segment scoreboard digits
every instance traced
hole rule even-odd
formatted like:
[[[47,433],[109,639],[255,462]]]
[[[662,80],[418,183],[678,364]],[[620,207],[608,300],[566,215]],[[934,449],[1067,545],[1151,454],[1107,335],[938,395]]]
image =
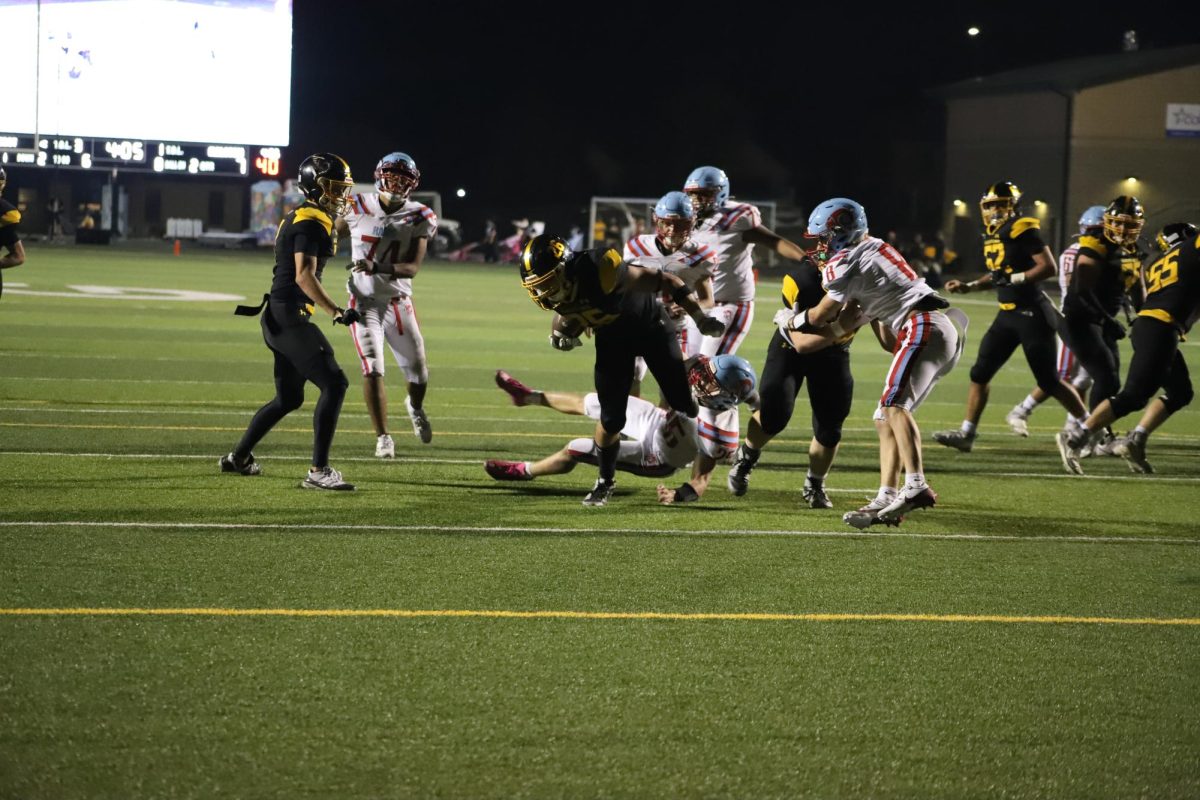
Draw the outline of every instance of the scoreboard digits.
[[[69,168],[73,169],[116,168],[128,171],[227,176],[257,176],[278,177],[281,169],[281,150],[277,147],[255,148],[243,145],[226,145],[87,138],[81,137],[38,137],[0,133],[0,165]]]

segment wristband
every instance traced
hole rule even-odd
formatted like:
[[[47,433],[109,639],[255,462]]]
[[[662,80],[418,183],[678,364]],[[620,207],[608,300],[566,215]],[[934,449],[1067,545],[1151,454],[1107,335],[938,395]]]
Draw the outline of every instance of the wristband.
[[[1027,276],[1025,272],[1021,272],[1019,273],[1015,273],[1011,275],[1011,285],[1019,285],[1027,281]]]
[[[671,300],[678,305],[683,305],[683,300],[694,294],[693,290],[685,284],[676,287],[670,291]]]
[[[685,503],[695,501],[699,499],[699,495],[689,483],[685,483],[674,492],[674,503]]]

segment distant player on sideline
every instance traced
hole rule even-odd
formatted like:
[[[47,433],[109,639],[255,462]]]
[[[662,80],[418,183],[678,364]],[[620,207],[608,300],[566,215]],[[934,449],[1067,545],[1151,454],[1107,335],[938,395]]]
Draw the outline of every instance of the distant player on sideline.
[[[701,435],[699,430],[706,422],[727,414],[740,402],[754,400],[755,377],[749,364],[737,356],[720,356],[710,360],[701,356],[688,360],[688,374],[693,396],[701,409],[696,420],[677,410],[660,408],[641,398],[628,397],[616,469],[644,477],[663,478],[688,465],[712,448],[712,443]],[[487,460],[484,470],[497,481],[529,481],[538,477],[568,473],[579,463],[598,464],[593,441],[586,437],[572,440],[561,450],[536,462]],[[543,406],[566,414],[583,415],[599,420],[601,411],[598,395],[533,390],[501,370],[495,377],[498,386],[508,394],[516,406]],[[697,489],[686,483],[676,491],[659,484],[657,491],[661,503],[689,502],[698,499],[708,482]]]
[[[7,252],[0,257],[0,270],[21,266],[25,261],[25,251],[19,235],[19,227],[21,219],[20,211],[14,206],[0,196],[0,247]],[[7,180],[6,171],[0,167],[0,195],[3,193]],[[0,296],[2,296],[3,288],[2,272],[0,272]]]
[[[826,330],[836,337],[847,333],[837,320],[846,303],[856,299],[866,317],[883,323],[898,339],[874,421],[880,441],[881,485],[876,497],[866,506],[843,516],[846,523],[861,529],[877,523],[897,525],[907,511],[934,506],[937,497],[926,482],[923,471],[920,432],[913,415],[941,377],[955,367],[965,343],[966,316],[935,293],[892,246],[869,235],[865,211],[859,203],[842,197],[821,202],[809,217],[807,235],[817,240],[816,257],[822,268],[825,295],[816,306],[797,313],[783,308],[775,316],[775,324],[785,332],[820,333]],[[901,466],[907,475],[903,486],[896,490]]]
[[[354,485],[344,481],[340,472],[329,465],[328,457],[348,383],[323,332],[310,320],[317,306],[332,316],[334,324],[352,325],[360,320],[357,310],[337,307],[320,282],[325,264],[336,252],[335,218],[343,212],[354,183],[348,163],[333,153],[318,153],[301,161],[297,184],[306,201],[287,215],[276,232],[272,288],[258,306],[237,306],[235,314],[260,317],[264,341],[273,354],[276,396],[257,411],[235,449],[218,461],[221,472],[260,475],[261,468],[250,451],[281,420],[304,403],[304,383],[311,382],[321,390],[313,418],[314,430],[312,464],[301,488],[327,490],[354,490]]]
[[[1059,378],[1071,384],[1081,396],[1085,396],[1092,383],[1089,375],[1060,337],[1058,341],[1057,360]],[[1013,408],[1006,417],[1006,421],[1018,436],[1028,436],[1028,420],[1033,411],[1050,396],[1040,388],[1035,386],[1024,400]],[[1076,240],[1060,256],[1058,262],[1058,279],[1060,290],[1059,310],[1068,292],[1080,245]],[[1084,211],[1079,220],[1079,237],[1099,235],[1103,227],[1104,205],[1094,205]],[[1065,429],[1069,430],[1083,421],[1068,413]]]
[[[407,379],[406,409],[416,436],[427,445],[432,439],[432,427],[423,406],[427,388],[428,370],[424,342],[412,303],[412,279],[421,268],[429,243],[437,231],[437,216],[428,206],[408,199],[419,183],[420,173],[413,159],[403,152],[394,152],[384,156],[376,166],[374,175],[377,192],[353,195],[344,216],[339,220],[339,230],[351,234],[353,270],[347,284],[350,307],[361,311],[362,321],[350,329],[362,370],[364,398],[377,437],[375,457],[394,458],[396,447],[388,429],[387,397],[384,376],[384,348],[385,342]]]

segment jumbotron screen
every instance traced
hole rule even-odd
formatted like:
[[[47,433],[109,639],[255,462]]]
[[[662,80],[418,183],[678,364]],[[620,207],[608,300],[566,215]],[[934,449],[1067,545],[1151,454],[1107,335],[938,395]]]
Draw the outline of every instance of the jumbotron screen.
[[[122,162],[128,167],[172,171],[213,172],[204,164],[197,165],[211,149],[217,159],[254,160],[252,145],[274,149],[289,144],[292,14],[291,0],[0,0],[4,100],[0,120],[0,149],[40,150],[47,155],[35,164],[90,168],[96,160]],[[203,145],[199,152],[187,144]]]

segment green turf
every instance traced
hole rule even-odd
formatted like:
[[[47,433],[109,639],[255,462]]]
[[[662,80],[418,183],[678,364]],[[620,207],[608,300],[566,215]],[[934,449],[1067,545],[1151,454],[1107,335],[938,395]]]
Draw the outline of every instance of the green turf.
[[[616,499],[602,511],[579,506],[593,470],[520,485],[495,483],[481,471],[484,457],[535,459],[590,431],[589,421],[511,405],[491,380],[499,367],[538,387],[587,391],[592,349],[560,354],[547,346],[548,316],[530,305],[510,266],[428,264],[417,280],[416,304],[430,352],[432,444],[423,447],[407,429],[399,371],[389,362],[398,460],[377,462],[347,333],[322,321],[352,382],[332,458],[360,491],[333,495],[299,491],[311,444],[310,401],[257,448],[264,477],[219,475],[215,464],[274,390],[256,321],[230,315],[233,303],[43,297],[15,293],[97,285],[219,292],[257,298],[269,281],[270,255],[262,254],[31,246],[28,265],[6,272],[0,327],[0,608],[190,608],[832,614],[914,614],[944,621],[279,617],[0,615],[0,798],[139,797],[1179,797],[1200,795],[1200,626],[969,621],[977,616],[1183,620],[1200,618],[1200,414],[1185,409],[1151,440],[1155,477],[1131,475],[1120,459],[1085,460],[1086,479],[1064,475],[1052,439],[1063,412],[1048,406],[1036,411],[1029,440],[1009,435],[1002,416],[1032,383],[1020,356],[998,374],[978,445],[970,455],[927,446],[927,472],[942,500],[884,535],[858,535],[839,520],[877,486],[877,453],[870,418],[888,358],[867,336],[852,348],[858,393],[830,484],[836,510],[816,513],[798,504],[809,434],[803,400],[791,428],[768,448],[744,499],[729,496],[721,466],[708,495],[686,509],[657,506],[653,482],[621,475]],[[993,309],[973,302],[967,356],[917,415],[926,436],[961,419],[969,364]],[[761,367],[777,286],[765,278],[756,327],[741,353]]]

